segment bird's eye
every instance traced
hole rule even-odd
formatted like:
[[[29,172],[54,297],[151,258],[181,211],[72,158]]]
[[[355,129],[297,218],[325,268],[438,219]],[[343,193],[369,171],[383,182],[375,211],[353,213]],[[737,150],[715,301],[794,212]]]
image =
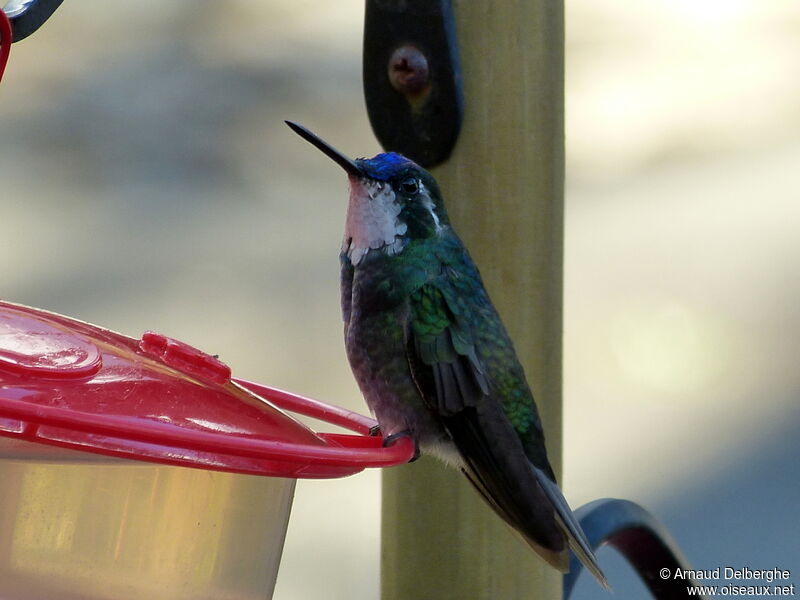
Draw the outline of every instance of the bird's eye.
[[[401,188],[406,194],[413,195],[417,193],[419,188],[418,181],[414,178],[408,178],[401,183]]]

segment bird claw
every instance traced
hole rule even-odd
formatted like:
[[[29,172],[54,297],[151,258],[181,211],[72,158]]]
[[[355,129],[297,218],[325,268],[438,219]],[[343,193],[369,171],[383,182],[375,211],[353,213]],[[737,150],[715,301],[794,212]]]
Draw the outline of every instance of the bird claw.
[[[387,447],[391,445],[396,441],[404,437],[409,437],[413,440],[413,436],[411,430],[404,430],[389,435],[383,438],[382,447]],[[413,456],[408,462],[410,463],[416,461],[420,456],[420,450],[418,444],[414,442],[415,451]]]
[[[370,428],[368,432],[368,436],[372,437],[381,435],[381,432],[380,425],[377,425],[377,424]]]

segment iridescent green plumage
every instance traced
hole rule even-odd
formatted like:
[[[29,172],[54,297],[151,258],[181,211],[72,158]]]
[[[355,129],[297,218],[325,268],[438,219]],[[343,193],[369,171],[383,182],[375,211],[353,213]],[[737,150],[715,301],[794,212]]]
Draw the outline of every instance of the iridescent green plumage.
[[[341,262],[345,346],[355,377],[385,436],[407,433],[423,449],[459,466],[485,500],[546,560],[564,572],[570,547],[604,586],[606,581],[581,530],[559,489],[547,458],[542,427],[534,400],[510,339],[483,285],[479,272],[449,222],[437,184],[428,172],[400,155],[390,153],[352,161],[303,128],[292,127],[344,167],[350,177],[350,197]]]

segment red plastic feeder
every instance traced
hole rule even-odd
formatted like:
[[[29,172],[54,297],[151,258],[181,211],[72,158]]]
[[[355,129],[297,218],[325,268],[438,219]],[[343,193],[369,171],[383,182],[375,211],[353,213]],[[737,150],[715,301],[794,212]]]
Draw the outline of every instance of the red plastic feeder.
[[[415,449],[407,438],[384,449],[374,420],[349,411],[262,385],[232,378],[229,367],[214,357],[178,341],[149,331],[139,340],[62,316],[0,301],[0,455],[0,479],[4,500],[0,505],[0,598],[270,598],[275,581],[296,478],[330,478],[351,475],[369,467],[391,466],[409,461]],[[357,435],[314,432],[280,409],[312,417],[355,431]],[[103,457],[118,457],[151,463],[111,460]],[[226,473],[270,476],[258,478]]]

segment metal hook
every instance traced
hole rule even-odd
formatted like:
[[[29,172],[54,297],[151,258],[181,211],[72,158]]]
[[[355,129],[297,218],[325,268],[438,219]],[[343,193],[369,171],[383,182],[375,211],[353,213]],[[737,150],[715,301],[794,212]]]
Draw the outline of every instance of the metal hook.
[[[12,43],[17,42],[29,36],[42,26],[61,4],[64,0],[9,0],[2,8],[11,23],[12,33]]]
[[[694,580],[663,578],[663,571],[673,573],[678,569],[689,569],[688,562],[667,530],[652,514],[636,503],[620,499],[600,499],[580,507],[575,513],[593,549],[607,543],[619,551],[637,572],[656,599],[688,598],[687,587],[698,585]],[[582,568],[580,561],[573,555],[570,562],[570,571],[563,577],[563,598],[568,600]]]

